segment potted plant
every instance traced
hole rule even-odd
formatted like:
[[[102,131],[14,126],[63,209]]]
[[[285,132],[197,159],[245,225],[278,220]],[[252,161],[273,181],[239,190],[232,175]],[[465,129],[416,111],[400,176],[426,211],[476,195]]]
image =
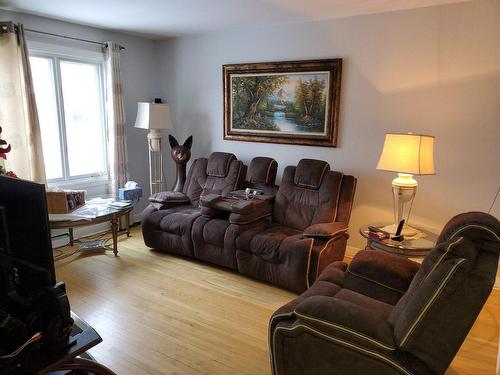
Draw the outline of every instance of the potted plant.
[[[7,143],[8,142],[0,138],[0,175],[5,175],[10,177],[17,178],[17,175],[12,171],[7,171],[5,168],[4,160],[7,160],[7,155],[11,150],[11,145]],[[0,136],[2,132],[2,129],[0,126]]]

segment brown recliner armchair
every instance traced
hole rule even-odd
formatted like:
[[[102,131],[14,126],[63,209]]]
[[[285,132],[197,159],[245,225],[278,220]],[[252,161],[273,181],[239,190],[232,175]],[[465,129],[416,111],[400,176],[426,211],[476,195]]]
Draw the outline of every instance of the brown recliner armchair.
[[[189,170],[182,192],[173,192],[169,191],[155,194],[150,198],[150,204],[142,213],[142,229],[144,240],[146,245],[155,249],[177,254],[194,257],[191,234],[193,222],[202,214],[199,205],[200,197],[211,194],[225,195],[239,188],[246,174],[246,166],[231,153],[215,152],[208,158],[201,158],[194,160]]]
[[[435,249],[419,264],[392,254],[368,250],[359,252],[348,266],[341,262],[334,263],[325,269],[313,286],[295,300],[276,311],[270,322],[269,337],[273,374],[285,375],[358,374],[443,374],[456,354],[482,308],[495,283],[500,249],[500,222],[488,214],[473,212],[459,215],[450,220],[441,233]]]
[[[228,228],[239,233],[236,239],[236,258],[238,271],[243,274],[275,284],[298,293],[302,292],[314,281],[321,270],[331,262],[343,259],[348,236],[347,231],[355,191],[356,181],[354,177],[330,170],[329,164],[321,160],[303,159],[295,166],[286,166],[272,209],[272,221],[262,220],[245,227],[235,223]]]

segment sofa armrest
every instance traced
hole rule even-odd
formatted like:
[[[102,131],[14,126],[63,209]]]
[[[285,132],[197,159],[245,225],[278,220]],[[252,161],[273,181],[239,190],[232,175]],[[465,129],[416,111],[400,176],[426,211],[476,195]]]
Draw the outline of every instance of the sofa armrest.
[[[418,270],[420,266],[418,263],[403,257],[374,250],[364,250],[357,253],[352,260],[347,269],[347,276],[346,281],[350,284],[360,284],[360,282],[367,286],[371,284],[376,288],[382,287],[403,294],[405,293]]]
[[[222,199],[222,196],[217,194],[206,194],[208,195],[201,196],[200,199],[200,205],[203,207],[207,207],[211,208],[214,203]]]
[[[231,206],[231,214],[229,220],[232,224],[241,225],[245,225],[254,222],[263,218],[268,217],[272,214],[272,205],[271,201],[265,200],[260,200],[255,199],[251,200],[247,200],[239,201],[232,205]]]
[[[348,227],[344,223],[340,222],[333,222],[329,223],[322,223],[314,224],[306,228],[303,233],[304,237],[309,237],[322,239],[329,238],[344,234],[347,234]]]
[[[244,225],[257,221],[260,219],[270,216],[272,212],[272,203],[268,200],[259,200],[255,199],[249,200],[240,200],[222,197],[222,196],[212,194],[205,196],[200,200],[202,208],[202,214],[211,217],[217,217],[224,213],[229,213],[229,220],[231,224]]]
[[[325,296],[311,296],[301,301],[294,309],[293,315],[308,326],[329,336],[340,338],[369,347],[388,350],[396,350],[396,345],[394,339],[393,329],[387,320],[380,317],[366,309],[350,302],[333,297]]]
[[[271,210],[272,206],[270,201],[265,200],[253,199],[251,200],[240,200],[231,205],[230,208],[231,212],[243,215],[251,214],[256,212],[261,213],[265,213],[269,214]]]
[[[153,203],[158,203],[164,205],[174,205],[190,203],[190,200],[188,196],[181,192],[163,191],[165,192],[154,193],[148,200]]]
[[[259,211],[255,211],[248,214],[244,214],[232,213],[229,218],[229,220],[231,224],[240,225],[245,225],[253,223],[268,217],[271,215],[271,209],[265,211],[263,210]]]

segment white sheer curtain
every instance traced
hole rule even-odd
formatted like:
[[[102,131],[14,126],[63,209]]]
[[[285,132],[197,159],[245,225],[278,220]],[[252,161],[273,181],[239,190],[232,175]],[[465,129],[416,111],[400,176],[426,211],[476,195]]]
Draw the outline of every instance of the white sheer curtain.
[[[2,138],[7,140],[12,145],[12,150],[7,156],[5,163],[5,169],[14,171],[19,177],[41,183],[46,183],[40,128],[37,110],[24,29],[21,24],[16,25],[11,22],[1,22],[0,27],[0,125],[3,131]]]
[[[106,91],[108,130],[108,158],[110,166],[110,178],[109,193],[116,195],[119,187],[123,187],[128,178],[127,163],[127,153],[125,123],[125,116],[121,77],[120,58],[120,46],[114,42],[110,41],[106,43],[105,54],[106,76]]]

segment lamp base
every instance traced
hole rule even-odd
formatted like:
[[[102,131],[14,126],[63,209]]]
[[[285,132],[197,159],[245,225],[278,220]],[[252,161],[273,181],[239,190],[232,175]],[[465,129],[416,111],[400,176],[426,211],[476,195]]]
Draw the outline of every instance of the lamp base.
[[[150,190],[150,194],[154,194],[165,190],[165,183],[163,173],[163,163],[162,146],[161,142],[162,138],[159,129],[150,129],[150,130],[147,136],[149,148],[149,160]]]
[[[407,225],[416,191],[418,184],[411,174],[398,173],[398,177],[392,181],[393,200],[394,208],[394,218],[395,222],[392,226],[391,234],[396,233],[398,224],[404,219],[405,221],[401,234],[408,237],[415,236],[418,232],[417,230]]]
[[[420,231],[410,226],[404,225],[401,234],[402,234],[406,237],[412,237],[418,234],[419,232]],[[398,225],[394,224],[392,224],[382,228],[382,229],[388,232],[392,235],[396,233]]]
[[[150,151],[159,152],[161,152],[161,139],[162,137],[159,129],[150,129],[147,135],[148,142]]]

